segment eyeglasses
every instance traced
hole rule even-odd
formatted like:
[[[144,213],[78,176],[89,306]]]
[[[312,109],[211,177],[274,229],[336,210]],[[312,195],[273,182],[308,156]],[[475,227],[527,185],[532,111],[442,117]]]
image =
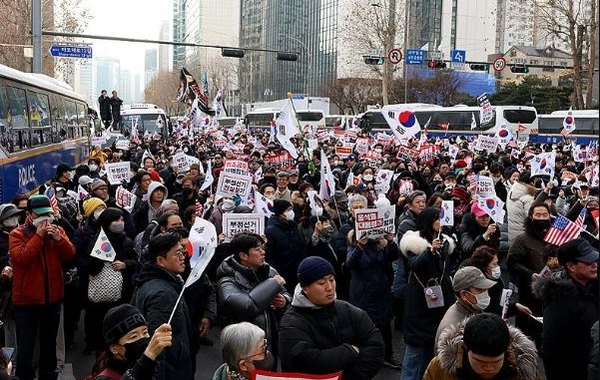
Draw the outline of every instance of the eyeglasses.
[[[265,337],[263,340],[263,344],[261,352],[239,359],[242,360],[248,360],[254,357],[262,355],[266,355],[267,351],[268,343],[268,341]]]

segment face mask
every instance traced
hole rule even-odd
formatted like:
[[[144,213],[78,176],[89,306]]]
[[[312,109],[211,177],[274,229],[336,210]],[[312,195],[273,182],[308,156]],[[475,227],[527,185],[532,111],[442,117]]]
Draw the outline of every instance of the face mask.
[[[289,210],[285,212],[284,215],[288,221],[293,221],[295,216],[295,214],[293,210]]]
[[[114,222],[110,224],[109,229],[112,232],[116,234],[119,234],[123,232],[124,230],[124,222]]]
[[[483,170],[484,169],[484,165],[482,164],[473,164],[472,168],[474,172],[478,172]]]
[[[182,191],[182,195],[187,198],[193,194],[193,189],[191,188],[183,188]]]
[[[237,206],[235,206],[235,202],[232,200],[224,200],[221,206],[221,210],[225,212],[229,212],[234,210],[233,209]]]
[[[475,295],[469,292],[471,294],[475,296],[477,300],[476,305],[472,305],[475,307],[481,310],[485,310],[489,305],[491,301],[491,299],[487,291],[484,291],[486,292],[476,295]]]
[[[534,230],[541,232],[539,233],[544,233],[550,226],[550,220],[532,220],[533,226],[534,226]]]
[[[252,363],[255,367],[256,368],[260,370],[272,370],[275,363],[274,357],[270,351],[267,351],[263,360],[257,361],[252,362]]]
[[[124,344],[126,350],[125,357],[128,363],[134,365],[137,361],[143,354],[149,343],[150,339],[147,337],[143,337],[133,342]]]
[[[93,216],[95,220],[98,220],[101,214],[103,213],[104,209],[99,209],[101,210],[96,210],[93,212]]]
[[[88,166],[90,170],[90,171],[94,172],[98,170],[98,165],[94,164],[89,164]]]
[[[19,218],[18,216],[14,216],[3,221],[3,225],[8,228],[13,228],[17,227],[19,222]]]
[[[363,180],[368,182],[373,180],[373,175],[369,174],[363,176]]]
[[[491,278],[496,279],[500,278],[501,274],[501,270],[500,266],[496,266],[498,267],[493,268],[491,272]]]
[[[54,218],[52,216],[48,215],[46,216],[41,216],[32,220],[32,223],[36,228],[44,222],[47,221],[52,221]]]
[[[311,216],[319,218],[317,217],[319,217],[323,215],[323,208],[322,208],[318,206],[313,207],[315,208],[311,208]]]

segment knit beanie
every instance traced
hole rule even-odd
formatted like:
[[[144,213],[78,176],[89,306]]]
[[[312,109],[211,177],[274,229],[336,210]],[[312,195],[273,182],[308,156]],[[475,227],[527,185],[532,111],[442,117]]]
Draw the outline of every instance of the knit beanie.
[[[273,211],[276,216],[280,216],[281,215],[290,207],[292,207],[292,205],[289,201],[282,199],[275,199],[273,203]]]
[[[83,210],[86,217],[90,217],[93,213],[98,207],[105,207],[106,209],[106,204],[100,199],[96,197],[92,197],[84,201],[82,205]]]
[[[314,282],[328,275],[335,274],[335,271],[332,265],[326,260],[318,256],[311,256],[306,258],[300,263],[298,268],[297,275],[299,282],[302,287],[311,285]]]
[[[137,308],[129,304],[124,304],[113,308],[108,311],[103,320],[103,330],[105,342],[109,344],[115,343],[128,332],[138,327],[147,325],[145,318]]]
[[[92,191],[94,191],[103,186],[104,186],[108,187],[107,183],[104,181],[100,179],[96,178],[90,185],[91,192]]]

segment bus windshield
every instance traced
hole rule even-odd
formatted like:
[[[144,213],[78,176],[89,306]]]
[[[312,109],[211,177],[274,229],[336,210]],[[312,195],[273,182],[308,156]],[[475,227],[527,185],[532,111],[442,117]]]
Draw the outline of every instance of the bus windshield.
[[[147,132],[151,134],[157,133],[162,134],[164,133],[164,127],[166,124],[166,119],[165,115],[156,113],[158,114],[144,114],[122,115],[122,123],[127,132],[131,133],[136,124],[138,133],[143,134]]]
[[[296,113],[297,118],[301,121],[314,122],[321,121],[324,117],[323,112],[319,111],[300,111]]]

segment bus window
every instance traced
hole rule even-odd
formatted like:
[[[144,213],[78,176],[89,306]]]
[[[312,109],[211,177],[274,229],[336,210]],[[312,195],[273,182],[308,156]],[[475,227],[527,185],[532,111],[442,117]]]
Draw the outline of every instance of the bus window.
[[[531,110],[527,110],[507,109],[509,110],[504,110],[503,115],[504,118],[508,123],[515,124],[521,123],[526,124],[532,124],[536,119],[536,112]]]
[[[4,84],[0,80],[0,145],[5,148],[8,152],[12,152],[12,140],[8,137],[10,137],[9,130],[9,121],[8,117],[9,105],[8,100],[6,96]]]
[[[78,117],[79,133],[80,136],[87,136],[89,130],[88,125],[87,110],[87,105],[86,105],[82,103],[77,103],[77,113]]]
[[[316,112],[300,111],[296,113],[296,115],[299,121],[315,122],[323,119],[323,113],[321,112]]]
[[[53,142],[59,142],[66,138],[67,133],[66,129],[65,118],[65,107],[63,99],[55,95],[51,95],[51,104],[52,132],[52,136]]]
[[[44,144],[51,143],[50,115],[49,113],[48,96],[44,94],[40,94],[32,91],[27,91],[27,99],[29,107],[29,114],[31,125],[31,146],[39,146]]]
[[[133,114],[129,115],[122,115],[121,125],[124,127],[123,132],[129,135],[133,129],[133,128],[137,123],[137,129],[139,134],[142,135],[147,132],[151,134],[157,133],[165,135],[165,131],[167,130],[166,122],[167,122],[165,115],[161,114]]]
[[[14,151],[28,148],[30,145],[29,124],[26,99],[24,90],[10,86],[7,86],[7,96],[10,107],[9,117],[10,131]]]
[[[563,127],[562,122],[564,118],[550,117],[540,117],[538,122],[539,126],[539,134],[553,134],[560,133]],[[578,129],[578,125],[575,127]]]

